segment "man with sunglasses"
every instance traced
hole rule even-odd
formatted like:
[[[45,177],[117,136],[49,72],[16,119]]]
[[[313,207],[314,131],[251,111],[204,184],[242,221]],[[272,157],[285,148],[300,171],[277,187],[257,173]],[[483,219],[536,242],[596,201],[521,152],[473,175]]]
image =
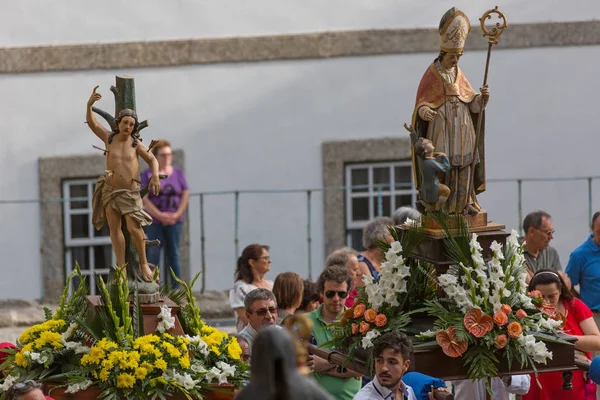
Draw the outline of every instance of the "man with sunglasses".
[[[8,389],[5,400],[41,400],[52,399],[45,396],[41,390],[42,386],[41,384],[32,380],[26,380],[28,381],[18,382],[15,383]]]
[[[262,288],[258,288],[249,292],[244,299],[244,303],[245,311],[248,323],[244,329],[238,334],[248,341],[250,353],[251,351],[253,342],[259,331],[266,327],[276,325],[277,317],[277,305],[275,297],[272,291]]]
[[[318,282],[320,293],[323,299],[323,304],[308,314],[313,323],[313,334],[317,345],[321,347],[332,339],[332,330],[326,326],[340,318],[346,308],[344,304],[352,284],[352,279],[344,266],[335,265],[326,267],[319,277]],[[314,356],[314,377],[319,384],[337,400],[351,400],[361,388],[361,381],[362,375],[352,371],[339,370],[337,366],[320,357]]]

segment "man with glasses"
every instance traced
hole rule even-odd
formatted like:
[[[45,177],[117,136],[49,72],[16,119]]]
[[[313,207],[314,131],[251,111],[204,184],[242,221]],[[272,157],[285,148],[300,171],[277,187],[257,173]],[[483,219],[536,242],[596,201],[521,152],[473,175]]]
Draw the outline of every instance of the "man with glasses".
[[[277,317],[277,303],[274,295],[270,290],[262,288],[258,288],[249,292],[244,299],[244,303],[245,311],[248,323],[244,329],[238,334],[248,341],[250,353],[251,351],[253,342],[259,331],[266,327],[276,325]]]
[[[42,385],[39,383],[32,380],[26,380],[28,381],[18,382],[14,383],[9,389],[6,394],[6,400],[44,400],[48,399],[44,395],[41,389]]]
[[[318,282],[319,289],[323,300],[323,304],[308,314],[313,323],[313,335],[319,348],[332,339],[332,331],[326,326],[340,318],[345,310],[345,301],[352,286],[352,280],[345,266],[334,265],[326,268],[319,277]],[[361,388],[361,381],[362,375],[354,372],[341,370],[335,365],[320,357],[314,356],[315,363],[313,376],[320,385],[336,399],[341,400],[351,400]]]
[[[524,254],[528,271],[528,282],[534,273],[541,269],[549,268],[561,273],[563,279],[567,276],[562,273],[562,267],[558,253],[556,249],[549,245],[553,238],[554,230],[551,216],[547,213],[543,211],[533,211],[527,215],[523,221],[523,225],[524,237],[521,239],[525,242],[524,249]]]

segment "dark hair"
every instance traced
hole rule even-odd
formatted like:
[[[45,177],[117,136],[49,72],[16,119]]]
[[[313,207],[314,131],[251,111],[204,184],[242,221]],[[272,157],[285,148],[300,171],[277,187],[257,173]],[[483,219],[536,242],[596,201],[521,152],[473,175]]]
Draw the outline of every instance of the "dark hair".
[[[396,353],[400,353],[404,361],[409,360],[413,351],[413,347],[411,339],[406,334],[399,332],[388,332],[375,339],[373,342],[373,358],[380,357],[385,349],[392,349]]]
[[[551,219],[551,216],[547,213],[543,211],[537,210],[539,211],[534,211],[530,213],[524,218],[523,223],[523,231],[526,235],[530,227],[532,227],[535,229],[539,229],[541,226],[544,218]]]
[[[277,276],[274,282],[273,291],[279,308],[285,309],[293,307],[301,303],[304,288],[303,285],[302,277],[296,273],[292,272],[285,272],[278,275]]]
[[[425,138],[421,137],[415,142],[414,147],[415,153],[417,156],[424,157],[425,155],[424,140],[426,140]]]
[[[277,301],[274,295],[270,290],[262,288],[258,288],[249,292],[244,299],[244,306],[247,311],[252,311],[251,309],[255,301],[264,300],[271,300],[277,303]]]
[[[596,212],[595,212],[592,218],[591,225],[591,229],[593,229],[594,224],[596,221],[600,216],[600,211]]]
[[[309,280],[303,280],[303,292],[302,301],[298,311],[305,311],[309,303],[317,301],[320,299],[320,295],[317,283]]]
[[[549,269],[541,269],[535,272],[530,282],[528,287],[528,291],[532,291],[535,290],[536,286],[542,284],[556,284],[560,292],[560,298],[566,300],[572,300],[574,296],[567,286],[562,278],[556,271]]]
[[[165,139],[161,139],[157,141],[152,148],[151,151],[154,156],[157,156],[160,149],[166,147],[171,147],[171,145],[169,141]]]
[[[265,245],[255,244],[250,244],[243,250],[241,255],[238,259],[235,274],[235,280],[242,280],[247,283],[251,284],[254,280],[254,276],[249,262],[251,259],[256,260],[261,257],[264,250],[269,250],[269,246]]]
[[[125,108],[119,112],[116,119],[115,119],[117,126],[115,130],[113,130],[108,139],[108,144],[112,143],[114,136],[118,134],[119,130],[118,126],[123,118],[127,116],[134,118],[135,122],[134,124],[134,128],[131,135],[133,139],[132,147],[136,147],[139,139],[141,140],[138,129],[139,127],[138,116],[134,110]]]
[[[352,287],[353,279],[348,274],[347,267],[339,265],[334,265],[325,268],[318,278],[318,287],[320,292],[324,292],[324,286],[326,281],[333,281],[340,284],[346,281],[347,285],[347,290],[350,291]]]
[[[25,380],[27,381],[15,382],[8,390],[5,399],[8,400],[17,400],[31,391],[35,389],[41,389],[42,387],[41,383],[31,380]]]

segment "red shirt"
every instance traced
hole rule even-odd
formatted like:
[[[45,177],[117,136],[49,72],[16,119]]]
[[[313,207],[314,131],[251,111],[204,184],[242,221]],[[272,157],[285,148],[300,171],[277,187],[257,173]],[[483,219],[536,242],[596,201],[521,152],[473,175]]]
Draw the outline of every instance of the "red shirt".
[[[563,384],[562,372],[539,373],[538,378],[543,389],[539,388],[535,379],[535,375],[531,373],[531,387],[527,394],[522,396],[522,400],[585,400],[585,382],[582,370],[574,370],[572,379],[573,389],[569,391],[562,390],[562,382]],[[584,335],[579,323],[594,316],[591,311],[581,300],[575,298],[571,300],[563,300],[563,305],[567,312],[566,323],[564,328],[564,332],[571,335],[582,336]],[[586,356],[591,359],[590,352],[585,352]]]

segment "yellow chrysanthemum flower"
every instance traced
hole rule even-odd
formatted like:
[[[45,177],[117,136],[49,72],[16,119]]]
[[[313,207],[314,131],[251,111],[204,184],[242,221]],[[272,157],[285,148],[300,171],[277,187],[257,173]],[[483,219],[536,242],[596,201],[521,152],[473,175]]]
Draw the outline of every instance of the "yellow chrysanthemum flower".
[[[135,377],[139,380],[144,380],[148,373],[148,371],[146,368],[140,367],[141,368],[137,368],[135,372]]]
[[[126,373],[122,373],[117,376],[117,388],[132,388],[135,383],[136,379],[133,375]]]
[[[179,359],[179,364],[182,366],[180,367],[186,368],[186,369],[190,367],[190,360],[188,356],[185,356]]]
[[[221,352],[217,346],[211,346],[210,349],[212,352],[218,356],[222,355],[221,354]]]
[[[145,361],[140,365],[140,368],[142,368],[146,369],[148,373],[151,373],[154,369],[154,368],[149,362]]]
[[[27,367],[28,363],[28,362],[26,358],[23,354],[24,353],[20,352],[15,354],[15,362],[17,366],[23,367]]]
[[[156,360],[154,365],[155,367],[156,368],[165,371],[167,367],[167,363],[161,358],[160,358]]]
[[[102,369],[102,370],[99,375],[100,380],[103,382],[105,382],[110,376],[110,371],[107,369]]]
[[[230,358],[234,359],[235,360],[240,360],[242,352],[242,350],[236,338],[232,337],[231,337],[229,342],[227,346],[227,352]]]

